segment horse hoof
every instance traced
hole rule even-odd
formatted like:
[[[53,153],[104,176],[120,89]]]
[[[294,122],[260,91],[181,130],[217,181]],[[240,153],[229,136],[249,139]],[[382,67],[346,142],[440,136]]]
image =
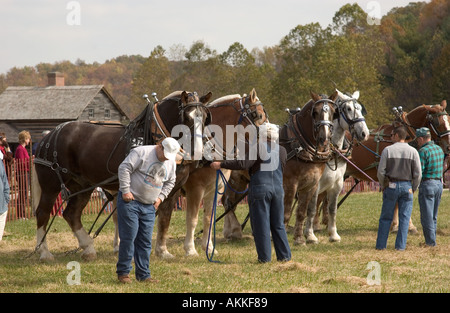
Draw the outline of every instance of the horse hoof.
[[[413,229],[409,229],[409,234],[411,235],[415,235],[419,234],[418,230],[415,228],[411,228]]]
[[[54,256],[49,252],[47,252],[49,251],[45,252],[40,255],[40,259],[39,260],[43,262],[49,262],[54,260]]]
[[[330,236],[329,238],[329,242],[339,242],[341,241],[341,237],[339,236]]]
[[[83,253],[81,256],[81,258],[85,261],[92,261],[96,259],[96,253]]]
[[[191,249],[191,250],[186,251],[186,256],[189,257],[195,257],[199,255],[195,249]]]
[[[158,252],[157,256],[162,259],[164,260],[168,260],[176,258],[173,256],[175,255],[173,255],[167,251],[163,251],[159,253]]]
[[[302,239],[304,238],[298,238],[294,240],[294,245],[301,245],[306,246],[306,242]]]
[[[309,244],[318,244],[319,242],[320,241],[316,238],[307,238],[306,243]]]

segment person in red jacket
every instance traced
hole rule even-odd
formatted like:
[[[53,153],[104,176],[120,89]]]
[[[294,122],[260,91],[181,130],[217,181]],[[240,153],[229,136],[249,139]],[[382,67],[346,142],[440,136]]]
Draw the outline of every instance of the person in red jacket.
[[[15,151],[16,167],[16,178],[18,186],[19,192],[19,197],[17,203],[17,217],[20,219],[26,219],[26,208],[27,204],[29,180],[30,166],[30,158],[26,146],[30,145],[31,137],[29,132],[25,130],[19,133],[19,145]]]

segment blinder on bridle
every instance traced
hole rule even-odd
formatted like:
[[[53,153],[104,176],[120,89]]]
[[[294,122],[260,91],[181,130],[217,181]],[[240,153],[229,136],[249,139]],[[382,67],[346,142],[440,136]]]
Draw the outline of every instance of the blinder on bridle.
[[[325,113],[331,110],[329,104],[336,105],[335,102],[330,99],[325,98],[323,95],[324,99],[320,99],[316,101],[313,105],[313,109],[317,104],[323,103],[322,110]],[[332,121],[325,120],[321,120],[319,121],[315,121],[314,124],[314,130],[315,134],[318,131],[319,127],[324,126],[328,127],[331,132],[333,129],[333,125]],[[314,121],[314,119],[313,115],[314,111],[312,108],[311,113],[311,117]]]
[[[336,102],[337,109],[336,114],[338,114],[337,118],[338,118],[342,117],[347,124],[351,127],[356,123],[360,122],[364,122],[365,120],[364,116],[367,115],[367,111],[364,105],[357,101],[358,100],[354,98],[351,98],[347,99],[338,99]],[[349,117],[343,107],[344,104],[351,101],[352,101],[353,106],[354,110],[354,114],[353,117]],[[364,117],[356,117],[356,110],[360,110],[363,116]]]
[[[440,123],[439,118],[441,116],[447,116],[448,119],[448,113],[444,110],[445,111],[434,113],[428,113],[426,117],[429,122],[432,129],[436,134],[439,138],[441,138],[447,135],[450,135],[450,130],[446,130],[442,132],[440,132],[438,128],[439,128]]]
[[[241,108],[240,113],[241,115],[239,119],[238,124],[240,124],[244,118],[246,118],[250,121],[251,125],[252,123],[255,127],[256,125],[255,121],[259,120],[260,118],[258,114],[257,109],[258,106],[262,106],[264,112],[266,117],[266,119],[268,119],[268,115],[264,107],[262,102],[258,100],[256,103],[252,103],[252,104],[248,103],[249,99],[249,95],[248,97],[241,98],[239,102]],[[252,110],[251,108],[252,106],[256,107]],[[245,99],[243,104],[242,99]]]
[[[207,116],[205,121],[205,125],[208,125],[211,121],[211,114],[207,108],[202,102],[197,102],[187,103],[185,104],[180,101],[182,100],[179,100],[179,120],[181,124],[184,124],[185,120],[185,116],[186,112],[185,112],[187,109],[194,108],[197,110],[200,108],[204,108],[207,114]],[[198,97],[197,93],[193,92],[188,94],[189,96]]]

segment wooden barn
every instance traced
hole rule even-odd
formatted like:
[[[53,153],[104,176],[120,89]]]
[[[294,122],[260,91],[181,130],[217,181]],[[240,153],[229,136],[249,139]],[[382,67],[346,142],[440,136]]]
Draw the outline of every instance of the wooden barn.
[[[61,123],[68,121],[86,121],[124,123],[128,121],[127,116],[108,92],[103,85],[65,86],[63,73],[54,72],[48,74],[48,87],[8,87],[0,96],[0,133],[5,132],[9,143],[18,144],[18,133],[25,129],[30,132],[33,144],[42,138],[42,131],[51,130]]]

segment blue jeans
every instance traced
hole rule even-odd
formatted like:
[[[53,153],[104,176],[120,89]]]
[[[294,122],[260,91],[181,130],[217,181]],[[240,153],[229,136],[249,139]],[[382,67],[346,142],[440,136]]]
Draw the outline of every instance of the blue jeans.
[[[391,188],[387,187],[383,192],[383,201],[379,223],[376,245],[376,249],[386,249],[391,224],[393,219],[394,210],[397,202],[398,204],[399,214],[399,222],[398,231],[395,243],[395,249],[399,250],[403,250],[406,248],[406,244],[408,232],[409,222],[411,216],[413,204],[413,195],[411,182],[407,181],[394,182],[396,184],[395,188]]]
[[[419,189],[419,193],[418,197],[420,208],[421,222],[426,245],[432,246],[436,246],[436,239],[437,221],[438,209],[442,195],[443,187],[441,180],[425,180],[421,182]]]
[[[280,167],[276,170],[272,171],[259,171],[251,176],[249,187],[249,205],[250,217],[254,239],[259,261],[263,263],[271,261],[271,233],[276,256],[278,261],[287,261],[291,259],[291,252],[284,224],[284,192],[282,184],[282,173]]]
[[[119,192],[117,202],[118,225],[120,242],[119,249],[119,253],[116,272],[119,276],[128,275],[132,268],[131,262],[134,256],[135,270],[135,275],[137,280],[141,281],[151,277],[149,266],[150,256],[152,245],[152,236],[155,219],[155,207],[151,204],[143,204],[136,200],[129,202],[123,201],[121,192]]]

